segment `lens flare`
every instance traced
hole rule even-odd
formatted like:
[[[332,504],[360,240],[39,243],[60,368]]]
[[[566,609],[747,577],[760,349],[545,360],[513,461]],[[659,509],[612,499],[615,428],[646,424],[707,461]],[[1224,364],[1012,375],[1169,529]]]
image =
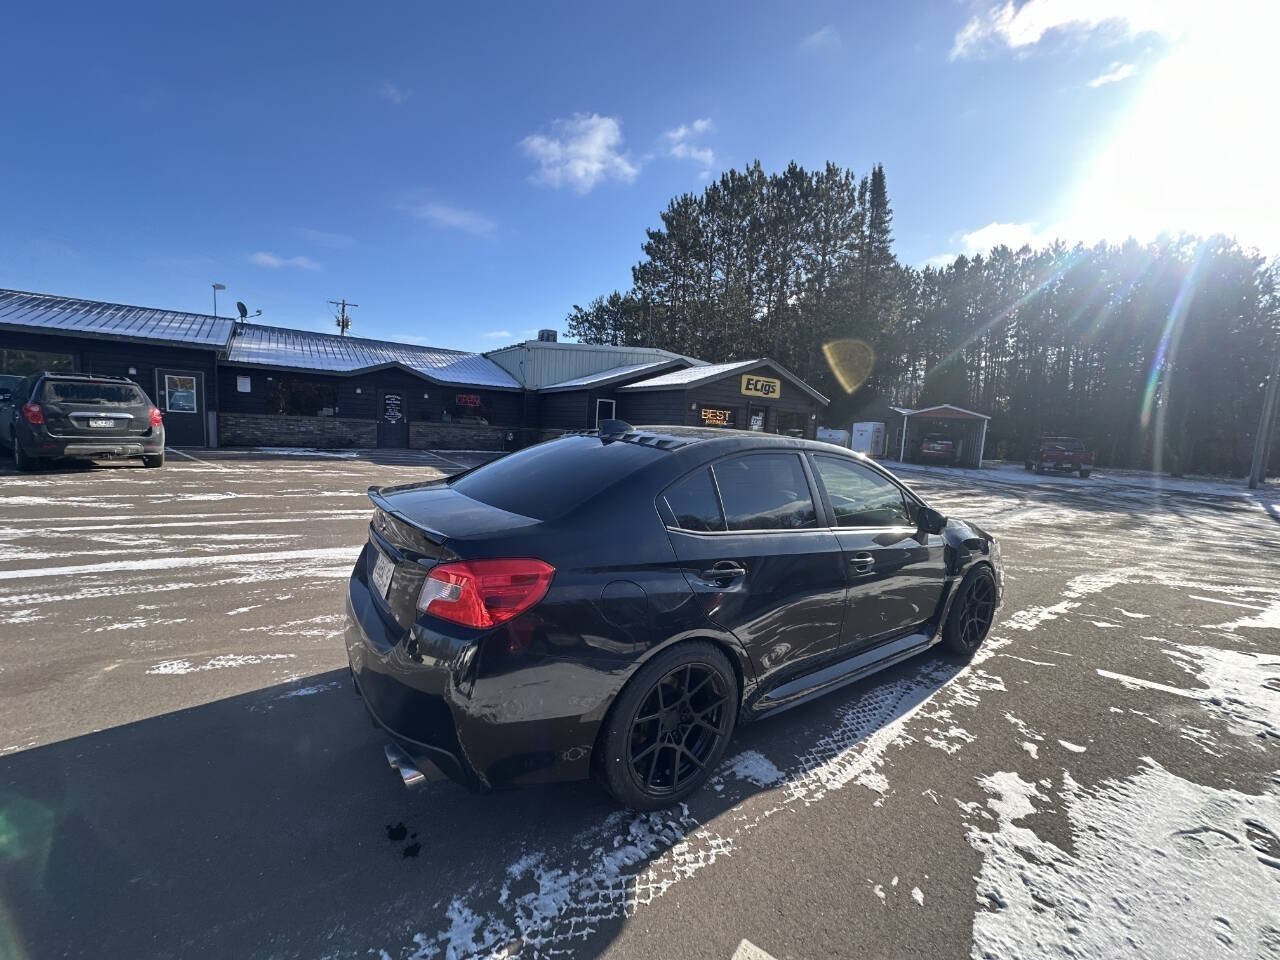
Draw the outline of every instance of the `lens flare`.
[[[842,388],[850,395],[865,383],[874,366],[875,354],[871,345],[862,340],[854,338],[831,340],[823,346],[823,352],[830,369]]]
[[[1150,426],[1154,417],[1155,427],[1153,437],[1153,468],[1158,475],[1163,471],[1163,451],[1167,403],[1159,403],[1156,398],[1157,390],[1161,385],[1164,372],[1163,394],[1166,398],[1171,390],[1177,354],[1185,317],[1198,284],[1206,257],[1207,243],[1201,243],[1181,284],[1167,317],[1149,372],[1143,398],[1140,421],[1144,430]]]

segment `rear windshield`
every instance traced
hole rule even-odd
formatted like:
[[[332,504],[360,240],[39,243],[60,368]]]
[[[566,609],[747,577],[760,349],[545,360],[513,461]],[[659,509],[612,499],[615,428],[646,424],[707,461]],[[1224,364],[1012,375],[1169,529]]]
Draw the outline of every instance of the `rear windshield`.
[[[526,448],[483,466],[450,482],[452,488],[470,498],[513,513],[539,520],[549,520],[565,514],[599,492],[657,459],[668,455],[664,451],[625,441],[603,441],[593,436],[572,436]]]
[[[1044,442],[1046,446],[1067,451],[1079,451],[1083,450],[1083,445],[1080,440],[1072,438],[1047,438]]]
[[[57,402],[114,405],[134,405],[148,402],[140,389],[134,384],[46,380],[44,385],[42,399],[46,401]]]

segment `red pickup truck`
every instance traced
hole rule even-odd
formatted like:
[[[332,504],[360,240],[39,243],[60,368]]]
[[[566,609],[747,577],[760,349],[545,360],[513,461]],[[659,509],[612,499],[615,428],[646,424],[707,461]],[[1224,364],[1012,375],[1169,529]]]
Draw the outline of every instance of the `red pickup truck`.
[[[1038,442],[1029,458],[1024,461],[1025,470],[1034,469],[1036,473],[1042,474],[1050,470],[1069,472],[1077,472],[1081,478],[1086,478],[1090,475],[1094,462],[1094,453],[1086,449],[1082,441],[1076,438],[1066,437],[1044,437]]]

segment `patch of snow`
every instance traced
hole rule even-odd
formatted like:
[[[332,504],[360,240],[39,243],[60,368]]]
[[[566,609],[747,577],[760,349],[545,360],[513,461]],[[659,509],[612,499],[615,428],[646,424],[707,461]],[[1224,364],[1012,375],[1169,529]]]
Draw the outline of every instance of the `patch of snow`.
[[[919,906],[923,906],[925,901],[924,895],[921,889],[917,886],[912,888],[911,893],[912,898]]]
[[[0,580],[39,579],[62,576],[76,576],[120,572],[136,572],[234,564],[247,565],[291,560],[312,559],[346,560],[353,563],[362,546],[332,548],[316,548],[282,551],[181,557],[167,556],[53,567],[0,570]]]
[[[268,661],[291,659],[297,655],[291,653],[279,654],[226,654],[213,657],[202,664],[197,665],[186,659],[164,661],[149,668],[144,672],[151,675],[183,675],[191,673],[251,665]]]
[[[1210,629],[1223,629],[1229,631],[1233,631],[1244,628],[1280,630],[1280,598],[1254,615],[1242,617],[1234,621],[1218,624],[1206,625]]]
[[[1109,628],[1111,629],[1118,628],[1118,624],[1111,622],[1095,620],[1091,620],[1090,623],[1094,626],[1100,628]]]
[[[1144,771],[1126,780],[1107,780],[1085,789],[1064,772],[1062,795],[1074,842],[1070,854],[1017,822],[1035,812],[1034,801],[1049,798],[1012,772],[981,778],[998,821],[993,831],[974,823],[968,829],[969,842],[984,857],[975,892],[981,908],[973,920],[973,954],[994,960],[1039,956],[1065,956],[1087,960],[1136,955],[1166,958],[1274,955],[1280,942],[1280,884],[1276,884],[1274,851],[1280,841],[1280,789],[1256,796],[1186,781],[1146,758]]]
[[[278,456],[295,456],[318,457],[336,459],[355,459],[359,457],[359,451],[353,450],[324,450],[316,448],[262,447],[252,448],[255,453],[263,453]]]
[[[1020,746],[1034,759],[1038,759],[1038,748],[1035,744],[1025,741],[1021,741]]]
[[[738,754],[726,762],[724,773],[760,786],[771,786],[781,781],[785,777],[775,764],[758,751],[748,750]]]
[[[331,681],[325,683],[307,686],[288,691],[273,699],[279,700],[316,695],[338,687],[339,685],[338,681]]]
[[[1135,612],[1131,612],[1122,608],[1116,607],[1115,609],[1125,617],[1133,619],[1145,619],[1151,616],[1148,614]]]
[[[1064,740],[1058,740],[1059,745],[1070,752],[1077,753],[1081,753],[1086,752],[1087,748]]]

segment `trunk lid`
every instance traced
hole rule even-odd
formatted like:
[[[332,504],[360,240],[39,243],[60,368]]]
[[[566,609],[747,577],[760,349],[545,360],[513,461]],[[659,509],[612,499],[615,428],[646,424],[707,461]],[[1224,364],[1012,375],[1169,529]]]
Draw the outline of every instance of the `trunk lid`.
[[[438,563],[460,558],[455,548],[462,542],[534,525],[540,522],[472,499],[452,489],[443,480],[432,483],[369,488],[368,495],[376,509],[370,525],[369,542],[364,559],[366,577],[372,592],[403,630],[408,630],[416,617],[417,598],[430,569]]]

